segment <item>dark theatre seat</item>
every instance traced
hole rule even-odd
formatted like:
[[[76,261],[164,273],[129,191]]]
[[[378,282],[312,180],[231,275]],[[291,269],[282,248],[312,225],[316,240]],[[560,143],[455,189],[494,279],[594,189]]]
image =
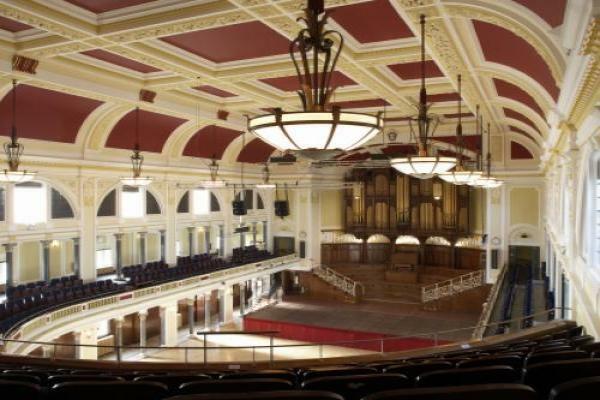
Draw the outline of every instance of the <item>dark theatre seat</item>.
[[[600,376],[592,377],[573,380],[556,386],[550,391],[549,400],[581,400],[598,398],[600,395]]]
[[[520,374],[511,367],[507,366],[487,366],[481,367],[434,371],[425,373],[418,376],[416,380],[416,387],[423,387],[461,386],[463,385],[478,384],[511,383],[518,383],[520,379]]]
[[[168,400],[345,400],[339,395],[334,393],[328,392],[292,390],[288,391],[258,392],[244,393],[230,393],[208,394],[182,395],[169,398]]]
[[[487,385],[458,386],[450,387],[405,389],[381,392],[365,397],[365,400],[539,400],[535,392],[531,387],[519,384],[491,384]]]
[[[294,389],[294,385],[289,381],[281,379],[268,379],[263,378],[259,379],[231,379],[211,380],[185,383],[180,386],[179,393],[184,394],[219,393],[253,392],[260,391],[277,391]]]
[[[531,386],[539,393],[542,398],[545,398],[553,387],[561,383],[572,380],[585,377],[596,377],[600,376],[600,359],[586,359],[584,360],[577,360],[559,361],[536,364],[529,367],[524,368],[523,375],[523,383]]]
[[[105,382],[86,381],[84,382],[67,382],[54,385],[49,391],[49,398],[52,400],[160,400],[168,396],[168,390],[166,385],[154,382],[127,382],[123,381]]]
[[[15,381],[8,381],[0,380],[0,395],[3,399],[12,400],[39,400],[43,399],[43,390],[39,385],[31,383]]]
[[[342,396],[346,400],[359,400],[363,397],[373,392],[411,387],[411,382],[405,375],[395,374],[369,374],[365,375],[353,375],[333,377],[326,377],[310,379],[302,383],[302,389],[318,391],[328,391],[336,393]]]

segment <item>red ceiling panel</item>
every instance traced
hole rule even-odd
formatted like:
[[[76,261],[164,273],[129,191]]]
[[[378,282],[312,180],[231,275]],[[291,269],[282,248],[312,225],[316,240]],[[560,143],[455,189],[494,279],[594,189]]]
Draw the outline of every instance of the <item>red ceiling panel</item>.
[[[182,154],[186,156],[221,159],[223,153],[229,144],[235,139],[240,136],[241,132],[213,125],[200,129],[188,142]]]
[[[96,49],[87,51],[81,53],[83,54],[106,62],[116,65],[136,71],[142,73],[146,73],[159,72],[160,70],[151,66],[138,62],[104,50],[100,49]]]
[[[237,95],[227,91],[208,85],[203,85],[201,86],[195,87],[196,90],[211,94],[218,97],[227,98],[232,97],[236,97]]]
[[[14,33],[19,32],[30,29],[32,29],[32,27],[30,26],[14,20],[0,16],[0,29]]]
[[[257,163],[264,163],[268,161],[270,156],[276,148],[268,144],[257,138],[248,143],[242,150],[238,156],[237,160],[238,162]]]
[[[444,117],[452,119],[460,117],[459,116],[459,114],[457,113],[453,113],[449,114],[444,114]],[[474,114],[469,112],[465,113],[464,112],[460,114],[460,116],[463,118],[467,118],[474,117]]]
[[[528,133],[521,129],[517,127],[510,125],[509,124],[509,129],[513,132],[523,135],[527,137],[532,140],[534,140]]]
[[[440,102],[457,101],[461,98],[460,97],[457,93],[443,93],[441,94],[428,94],[427,99],[428,102]]]
[[[382,149],[383,153],[389,156],[394,156],[413,155],[417,154],[417,150],[415,145],[409,144],[398,144],[396,145],[390,145]]]
[[[480,147],[480,137],[477,135],[464,135],[463,138],[463,143],[466,149],[476,152],[478,152]],[[432,140],[446,143],[451,144],[456,144],[456,136],[433,136]]]
[[[528,93],[519,87],[510,83],[500,79],[494,78],[494,83],[499,96],[504,97],[520,102],[534,110],[537,113],[544,119],[545,119],[544,113],[538,104],[532,96]]]
[[[412,37],[413,35],[411,31],[406,24],[391,5],[388,0],[375,0],[353,5],[343,6],[331,9],[331,18],[341,26],[357,40],[361,43],[370,43]]]
[[[524,115],[518,112],[508,108],[503,108],[505,116],[508,118],[511,118],[522,122],[528,125],[538,132],[539,134],[539,130],[535,124],[528,118]]]
[[[282,91],[290,92],[292,91],[296,91],[300,89],[299,85],[298,76],[288,76],[286,77],[271,78],[265,79],[261,79],[261,81]],[[331,86],[336,87],[349,86],[356,85],[356,82],[351,79],[344,74],[338,71],[334,71],[334,73],[331,78]]]
[[[534,157],[529,150],[517,142],[511,141],[511,152],[510,150],[511,155],[511,159],[533,159]]]
[[[389,105],[389,103],[382,99],[370,99],[366,100],[360,100],[346,101],[334,103],[331,104],[341,107],[344,111],[344,109],[356,109],[361,108],[384,107],[384,105]]]
[[[75,5],[85,9],[94,13],[101,13],[146,3],[149,3],[157,0],[65,0],[68,2]]]
[[[155,152],[161,152],[165,143],[169,136],[179,125],[183,124],[186,120],[166,115],[140,110],[139,120],[140,148],[142,151]],[[135,109],[124,116],[115,126],[111,132],[106,143],[106,147],[110,147],[124,149],[132,149],[135,142]]]
[[[548,66],[531,44],[508,30],[496,25],[480,21],[473,20],[474,25],[484,56],[487,61],[498,63],[514,68],[528,75],[538,82],[545,88],[552,97],[556,100],[558,97],[559,90],[555,83],[550,70]]]
[[[554,27],[561,25],[563,22],[567,0],[514,0],[537,14],[551,26]]]
[[[250,22],[203,30],[185,33],[162,38],[163,41],[199,56],[218,63],[278,55],[289,53],[289,40],[259,21]]]
[[[346,161],[361,161],[366,160],[370,158],[370,153],[366,152],[368,153],[355,153],[341,158],[341,160]]]
[[[80,127],[90,113],[103,103],[102,102],[82,97],[21,84],[17,90],[17,130],[19,137],[67,143],[74,143]],[[2,135],[9,135],[12,121],[12,90],[0,101],[0,131]]]
[[[421,77],[421,68],[420,70],[421,62],[413,62],[411,63],[404,63],[391,65],[387,66],[398,76],[403,80],[418,79]],[[427,78],[442,77],[443,75],[442,71],[439,68],[434,61],[430,60],[425,62],[425,75]]]

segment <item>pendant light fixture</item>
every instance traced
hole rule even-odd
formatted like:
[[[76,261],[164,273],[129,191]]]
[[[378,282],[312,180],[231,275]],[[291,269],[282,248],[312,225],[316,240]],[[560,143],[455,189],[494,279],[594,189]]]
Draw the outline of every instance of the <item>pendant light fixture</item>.
[[[137,107],[135,111],[135,142],[131,158],[132,166],[132,177],[126,177],[119,179],[123,185],[135,187],[141,187],[149,185],[152,181],[152,178],[147,176],[143,178],[141,175],[144,158],[140,153],[139,144],[139,107]]]
[[[273,113],[248,119],[248,129],[263,141],[282,151],[295,151],[304,156],[314,159],[322,159],[361,146],[379,133],[382,125],[381,117],[362,113],[342,112],[339,107],[330,104],[335,89],[331,82],[339,56],[343,48],[344,40],[339,32],[332,30],[325,30],[328,16],[324,9],[324,0],[308,0],[305,17],[298,19],[306,24],[306,28],[302,29],[290,44],[289,53],[295,67],[300,86],[298,93],[302,103],[303,112],[284,112],[279,108],[275,108]],[[335,51],[334,44],[338,46]]]
[[[210,180],[201,181],[200,186],[206,189],[211,189],[222,188],[226,186],[225,180],[218,179],[219,164],[218,164],[216,155],[217,154],[213,153],[211,161],[208,165],[209,172],[210,176]],[[215,125],[212,125],[211,130],[212,139],[211,144],[216,145],[215,129]]]
[[[479,176],[475,179],[471,180],[467,185],[477,187],[476,182],[483,177],[484,173],[483,168],[483,147],[482,118],[480,114],[480,108],[479,103],[476,107],[476,134],[479,138],[479,143],[477,155],[476,166],[476,172]]]
[[[462,113],[461,89],[462,81],[460,73],[458,76],[458,91],[459,95],[458,104],[458,121],[456,129],[456,139],[458,150],[457,164],[454,171],[441,174],[438,176],[444,181],[458,185],[465,185],[478,179],[481,177],[481,172],[466,170],[463,165],[464,141],[462,129],[462,121],[461,117]]]
[[[263,182],[255,185],[256,188],[261,189],[273,189],[277,186],[273,183],[270,183],[270,171],[267,163],[266,162],[262,171],[263,178]]]
[[[491,146],[490,139],[490,124],[488,121],[487,128],[487,135],[488,149],[486,157],[487,161],[487,170],[485,175],[474,182],[472,186],[480,187],[486,189],[492,189],[501,186],[503,182],[491,176],[491,154],[490,150]]]
[[[4,144],[4,150],[7,157],[8,169],[4,169],[0,174],[0,182],[13,183],[21,183],[33,180],[37,172],[33,172],[24,170],[19,171],[20,158],[24,150],[24,146],[18,142],[16,123],[16,117],[17,113],[16,109],[17,105],[17,84],[16,80],[13,80],[12,101],[12,116],[11,137],[11,141]]]
[[[418,149],[418,155],[406,157],[394,158],[390,161],[392,167],[402,173],[421,179],[428,179],[438,174],[447,172],[455,166],[457,161],[455,157],[432,156],[428,154],[428,142],[435,130],[439,121],[438,117],[434,115],[428,114],[427,96],[425,82],[425,15],[420,15],[421,39],[421,87],[419,95],[419,111],[417,116],[409,119],[411,134],[415,139]],[[415,132],[414,125],[416,123],[418,132]]]

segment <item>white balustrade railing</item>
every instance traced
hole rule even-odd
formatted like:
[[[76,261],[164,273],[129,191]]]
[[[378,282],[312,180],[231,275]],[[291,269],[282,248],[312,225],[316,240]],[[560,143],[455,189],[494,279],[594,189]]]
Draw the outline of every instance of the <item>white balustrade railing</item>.
[[[362,284],[326,266],[320,265],[313,268],[313,273],[320,278],[338,289],[356,298],[362,297],[364,293],[364,288]]]
[[[422,287],[422,303],[425,303],[437,300],[457,294],[483,285],[484,281],[485,275],[483,270],[478,270],[467,274],[461,275],[457,277],[430,285]]]

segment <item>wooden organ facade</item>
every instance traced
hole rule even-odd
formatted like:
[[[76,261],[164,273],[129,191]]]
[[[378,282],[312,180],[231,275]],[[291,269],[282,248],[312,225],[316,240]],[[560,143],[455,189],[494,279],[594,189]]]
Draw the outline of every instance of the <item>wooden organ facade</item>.
[[[404,265],[424,265],[450,267],[465,269],[478,269],[481,265],[481,249],[455,246],[457,239],[469,237],[472,233],[469,208],[472,188],[468,186],[459,186],[448,183],[438,178],[421,180],[397,172],[390,169],[354,169],[346,180],[354,184],[346,189],[343,197],[344,221],[344,233],[353,235],[357,240],[352,243],[322,243],[322,260],[323,264],[350,263]],[[396,242],[399,237],[414,238],[414,243]]]

